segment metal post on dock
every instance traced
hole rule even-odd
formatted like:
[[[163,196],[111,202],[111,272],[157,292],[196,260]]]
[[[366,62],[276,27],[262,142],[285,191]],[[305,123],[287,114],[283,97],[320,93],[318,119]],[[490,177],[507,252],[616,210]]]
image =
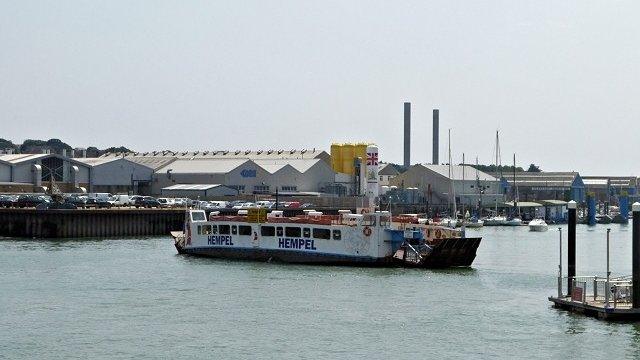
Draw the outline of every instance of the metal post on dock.
[[[611,229],[609,227],[607,230],[606,247],[607,245],[606,254],[606,268],[607,266],[605,289],[605,308],[609,308],[610,292],[610,273],[611,275],[610,268],[610,233]]]
[[[558,286],[558,298],[562,298],[562,228],[558,228],[559,234],[559,261]]]
[[[576,241],[577,203],[573,200],[568,202],[567,206],[568,208],[568,252],[567,256],[568,262],[568,287],[567,292],[568,296],[572,296],[572,281],[576,274]]]
[[[632,232],[632,308],[636,309],[640,308],[640,203],[636,202],[632,206],[633,215]]]

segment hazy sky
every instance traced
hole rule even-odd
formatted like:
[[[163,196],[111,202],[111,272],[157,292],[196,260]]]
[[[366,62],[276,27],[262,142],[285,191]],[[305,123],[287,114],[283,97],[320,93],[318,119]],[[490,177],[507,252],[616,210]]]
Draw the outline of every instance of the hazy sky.
[[[584,174],[640,174],[640,2],[634,1],[232,1],[0,1],[0,136],[20,143],[26,138],[60,138],[74,146],[99,146],[124,145],[135,150],[184,149],[328,148],[333,141],[373,141],[379,145],[381,160],[402,163],[403,101],[413,102],[412,163],[431,161],[431,110],[440,108],[441,130],[441,161],[446,160],[446,129],[451,127],[454,162],[479,156],[481,162],[492,163],[496,128],[500,128],[503,163],[510,162],[515,151],[521,164],[537,163],[545,170],[576,170]]]

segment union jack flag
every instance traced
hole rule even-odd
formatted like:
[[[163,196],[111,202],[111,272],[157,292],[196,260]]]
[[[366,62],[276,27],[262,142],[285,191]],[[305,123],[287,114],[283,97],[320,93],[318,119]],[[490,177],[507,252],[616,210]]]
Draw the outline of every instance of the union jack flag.
[[[367,153],[367,165],[377,166],[378,164],[378,153],[376,152],[377,153],[371,152],[373,153]]]

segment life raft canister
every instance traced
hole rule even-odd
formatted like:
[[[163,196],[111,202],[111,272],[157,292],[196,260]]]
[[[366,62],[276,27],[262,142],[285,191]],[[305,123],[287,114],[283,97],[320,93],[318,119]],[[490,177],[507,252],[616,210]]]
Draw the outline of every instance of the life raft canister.
[[[368,237],[369,236],[371,235],[372,231],[370,227],[369,226],[365,226],[363,230],[363,234]]]

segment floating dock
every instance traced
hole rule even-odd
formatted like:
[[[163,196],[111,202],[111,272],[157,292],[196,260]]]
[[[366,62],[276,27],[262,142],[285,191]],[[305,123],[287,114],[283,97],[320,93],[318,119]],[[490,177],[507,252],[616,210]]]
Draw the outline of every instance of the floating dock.
[[[596,276],[576,276],[576,203],[572,201],[568,204],[569,216],[568,231],[567,276],[563,278],[562,269],[562,235],[560,231],[560,262],[558,276],[558,294],[547,299],[553,303],[554,307],[604,320],[633,321],[640,321],[640,281],[633,281],[640,278],[640,203],[633,203],[632,248],[632,275],[612,278],[609,266],[609,251],[610,229],[607,230],[607,265],[606,276],[602,277]]]

